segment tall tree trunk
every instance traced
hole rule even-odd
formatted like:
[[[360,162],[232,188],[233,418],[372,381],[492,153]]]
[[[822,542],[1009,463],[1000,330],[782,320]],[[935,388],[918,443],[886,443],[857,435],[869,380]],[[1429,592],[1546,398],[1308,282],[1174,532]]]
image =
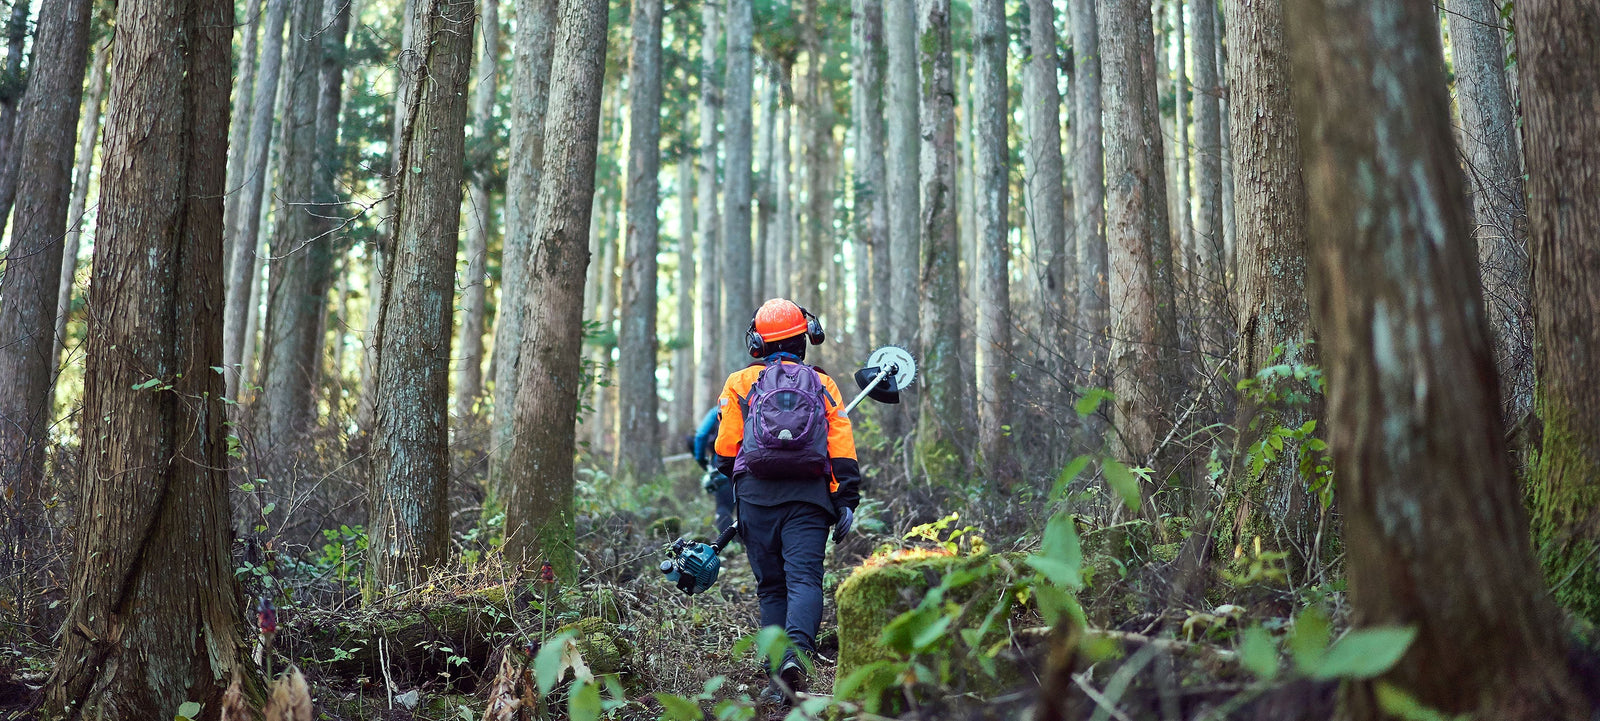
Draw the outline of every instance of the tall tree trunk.
[[[550,562],[562,583],[577,583],[574,551],[573,464],[582,335],[581,311],[582,281],[588,257],[586,238],[594,184],[601,92],[605,63],[607,4],[601,0],[562,0],[553,68],[547,128],[549,143],[543,162],[547,172],[540,190],[534,250],[529,260],[528,332],[523,343],[523,355],[533,362],[523,365],[515,425],[515,442],[510,454],[505,551],[511,561],[530,564],[539,558]]]
[[[1231,274],[1236,270],[1237,236],[1234,202],[1234,188],[1235,180],[1231,141],[1229,101],[1227,89],[1223,88],[1219,98],[1220,140],[1219,162],[1221,178],[1221,211],[1225,271]],[[1219,77],[1227,77],[1227,55],[1225,50],[1228,40],[1226,29],[1219,21],[1216,48],[1216,59]]]
[[[249,0],[245,15],[238,27],[241,37],[241,53],[237,61],[237,80],[233,85],[233,98],[230,115],[226,177],[228,193],[225,201],[224,224],[224,258],[231,260],[235,252],[231,245],[236,234],[234,230],[242,196],[244,164],[248,154],[250,128],[255,87],[255,77],[258,65],[258,39],[261,33],[262,0]],[[231,273],[224,282],[232,282]]]
[[[1009,206],[1008,87],[1006,67],[1008,41],[1004,0],[976,0],[973,5],[974,103],[977,134],[975,159],[977,256],[979,261],[976,324],[976,385],[979,440],[984,468],[1003,477],[1012,459],[1006,437],[1009,418],[1011,357],[1011,311],[1009,293]],[[1059,173],[1053,182],[1055,212],[1062,212]],[[1052,63],[1050,81],[1054,97],[1054,67]],[[1043,21],[1052,22],[1047,14]]]
[[[1196,251],[1192,224],[1190,200],[1191,196],[1190,180],[1191,158],[1189,107],[1192,91],[1187,66],[1188,57],[1187,50],[1184,0],[1173,0],[1173,10],[1176,57],[1174,68],[1174,86],[1175,106],[1174,135],[1177,196],[1173,199],[1174,213],[1178,222],[1176,233],[1180,243],[1181,268],[1190,288],[1196,287],[1193,276],[1196,270]],[[1196,12],[1203,10],[1212,0],[1196,0]]]
[[[344,77],[349,29],[352,17],[357,11],[354,0],[323,0],[321,27],[322,40],[319,85],[316,110],[316,148],[313,160],[313,207],[314,225],[320,242],[330,244],[327,277],[329,287],[336,281],[342,286],[347,284],[348,264],[338,262],[346,253],[347,245],[341,232],[345,211],[338,185],[338,177],[342,169],[339,147],[341,114],[345,96]],[[321,346],[328,346],[331,356],[332,378],[324,380],[323,389],[331,392],[328,403],[331,412],[339,407],[340,371],[338,343],[327,343],[326,325],[331,317],[341,321],[345,317],[342,310],[331,313],[324,309],[315,342],[318,347],[315,359],[320,368],[322,360]],[[334,295],[343,307],[346,293],[341,289],[334,289]]]
[[[1298,127],[1290,103],[1289,57],[1284,38],[1283,0],[1228,0],[1227,15],[1235,20],[1228,85],[1233,98],[1233,146],[1238,149],[1239,183],[1235,193],[1239,220],[1237,350],[1238,377],[1251,379],[1262,369],[1275,364],[1310,365],[1315,363],[1306,294],[1306,195],[1302,178]],[[1240,548],[1260,537],[1264,550],[1288,552],[1292,569],[1314,562],[1319,507],[1299,473],[1294,453],[1284,452],[1261,478],[1235,479],[1228,489],[1221,538]],[[1263,419],[1262,431],[1276,424],[1295,429],[1321,414],[1316,406],[1283,406],[1272,419]],[[1240,435],[1239,449],[1247,449],[1260,438],[1260,431]],[[1248,428],[1257,409],[1245,407],[1237,427]]]
[[[753,25],[751,0],[729,0],[727,7],[727,55],[725,87],[726,175],[723,183],[725,211],[721,239],[721,276],[723,280],[723,329],[741,339],[736,329],[744,329],[754,308],[750,284],[751,220],[751,101],[752,85],[751,64]],[[742,343],[725,343],[723,352],[730,368],[740,368],[749,358]]]
[[[609,402],[611,385],[608,381],[612,368],[611,351],[615,344],[613,340],[597,343],[594,360],[596,381],[593,391],[591,431],[591,452],[601,456],[613,417]],[[616,296],[616,270],[619,240],[609,236],[603,241],[600,259],[599,307],[595,319],[602,333],[614,333]],[[599,205],[604,215],[610,215],[611,204],[607,202]]]
[[[672,363],[672,407],[669,417],[671,430],[667,440],[673,440],[695,432],[702,409],[692,403],[695,382],[694,327],[697,296],[694,256],[695,191],[692,156],[685,151],[676,161],[678,213],[678,232],[675,339]]]
[[[1032,100],[1025,107],[1028,130],[1026,168],[1027,188],[1033,210],[1028,227],[1034,239],[1036,252],[1043,258],[1044,270],[1040,283],[1041,342],[1050,348],[1050,355],[1071,361],[1071,289],[1075,285],[1069,274],[1069,258],[1075,254],[1070,242],[1066,211],[1065,184],[1061,136],[1061,94],[1058,88],[1059,64],[1054,7],[1050,0],[1029,0],[1029,26],[1030,58],[1025,68],[1025,82]]]
[[[693,406],[698,414],[715,404],[721,388],[723,363],[728,354],[722,344],[721,277],[718,261],[721,256],[717,166],[718,142],[717,123],[721,101],[716,64],[716,54],[721,42],[718,8],[715,3],[704,3],[701,9],[702,29],[699,75],[700,91],[697,106],[699,136],[697,212],[696,226],[701,234],[698,246],[698,313],[696,343],[698,361]]]
[[[1210,358],[1222,357],[1232,350],[1227,281],[1228,259],[1223,229],[1222,204],[1220,101],[1222,90],[1217,67],[1217,45],[1216,10],[1214,0],[1198,0],[1194,6],[1194,78],[1196,189],[1197,204],[1194,236],[1200,269],[1199,285],[1203,290],[1197,299],[1202,302],[1201,350]]]
[[[918,0],[883,0],[887,66],[886,128],[887,134],[887,221],[889,244],[890,300],[886,328],[896,342],[916,347],[914,338],[923,316],[919,310],[921,267],[921,249],[919,195],[921,191],[919,180],[922,135],[919,118],[918,38],[924,33],[918,27]],[[886,413],[894,428],[904,414]]]
[[[821,316],[823,322],[842,332],[844,325],[828,308],[840,298],[839,288],[828,281],[833,245],[833,190],[830,152],[834,146],[833,128],[835,124],[832,94],[823,77],[826,71],[827,51],[823,34],[827,23],[818,13],[818,0],[805,0],[805,21],[802,36],[807,52],[805,115],[807,122],[804,137],[806,167],[805,256],[796,255],[801,277],[806,281],[790,295],[798,296]],[[826,284],[826,294],[821,288]]]
[[[755,242],[752,254],[752,295],[756,298],[764,298],[775,292],[777,269],[775,256],[777,246],[773,241],[773,229],[776,177],[774,169],[776,144],[775,140],[778,119],[777,102],[779,93],[770,66],[761,73],[762,89],[760,97],[761,121],[757,129],[759,140],[756,145],[756,161],[761,167],[756,176],[756,196],[757,202]]]
[[[520,361],[529,282],[527,271],[536,217],[536,205],[542,179],[545,148],[545,117],[548,104],[558,0],[515,0],[515,23],[508,145],[509,157],[505,196],[506,231],[502,239],[500,299],[497,308],[492,364],[495,370],[490,443],[490,486],[502,494],[508,471],[505,465],[510,450],[520,376]]]
[[[1092,386],[1108,387],[1109,310],[1108,263],[1105,230],[1105,183],[1102,135],[1102,109],[1101,64],[1097,2],[1077,2],[1070,4],[1075,78],[1071,128],[1074,164],[1072,175],[1074,201],[1077,273],[1077,324],[1081,336],[1075,355],[1082,370],[1081,380]]]
[[[225,229],[232,236],[226,247],[232,251],[225,264],[228,275],[226,302],[224,312],[224,366],[227,377],[227,398],[239,399],[240,394],[240,377],[247,372],[242,360],[245,345],[252,341],[245,331],[252,293],[251,279],[260,277],[255,273],[263,203],[267,178],[274,112],[278,106],[283,34],[288,0],[266,0],[267,5],[258,71],[256,77],[246,157],[240,172],[240,197],[235,216],[236,225]]]
[[[461,292],[462,316],[459,345],[452,357],[458,359],[454,405],[456,416],[462,419],[477,418],[476,402],[482,393],[484,352],[484,330],[488,278],[487,267],[489,239],[494,218],[494,200],[488,188],[494,160],[495,128],[494,111],[497,83],[496,74],[499,61],[499,33],[498,0],[482,0],[479,27],[482,43],[478,58],[472,108],[474,151],[469,159],[468,205],[469,219],[463,252],[467,260],[465,282]]]
[[[274,196],[282,201],[276,210],[272,243],[273,267],[270,277],[261,362],[262,393],[256,421],[257,433],[268,450],[291,443],[315,423],[315,391],[321,366],[322,343],[318,332],[331,279],[332,247],[310,205],[316,201],[312,180],[317,146],[317,103],[320,93],[322,0],[294,0],[287,53],[289,64],[280,149],[280,172]]]
[[[472,0],[413,0],[415,43],[403,53],[416,56],[415,64],[404,68],[415,85],[404,131],[397,186],[395,251],[383,282],[387,289],[378,331],[379,355],[376,423],[372,449],[373,474],[368,493],[368,597],[396,584],[415,583],[449,556],[448,490],[449,470],[447,409],[454,270],[459,228],[468,86],[472,65],[472,29],[477,13]]]
[[[209,369],[221,363],[222,247],[232,4],[218,0],[126,1],[119,3],[107,132],[100,204],[91,290],[77,523],[75,560],[61,652],[44,696],[47,714],[118,721],[169,717],[186,700],[202,704],[201,721],[218,719],[221,697],[234,673],[254,674],[241,633],[243,600],[230,557],[224,381]]]
[[[888,199],[886,195],[885,132],[883,109],[884,43],[883,0],[852,0],[852,81],[854,88],[852,118],[856,126],[856,141],[854,189],[857,236],[856,272],[870,277],[870,294],[857,297],[857,328],[863,342],[871,347],[901,339],[881,325],[890,319],[891,309],[888,233]]]
[[[45,499],[42,484],[55,376],[54,333],[63,250],[61,240],[67,226],[73,155],[89,44],[91,0],[44,0],[40,10],[29,82],[32,90],[23,100],[18,163],[19,181],[15,223],[0,285],[0,387],[0,482],[5,488],[0,495],[5,505],[22,504],[29,510],[13,518],[20,524]]]
[[[792,136],[795,116],[791,87],[792,77],[792,65],[786,61],[780,63],[779,84],[782,88],[776,104],[780,106],[778,114],[773,190],[776,218],[769,242],[773,250],[775,286],[773,290],[774,297],[788,297],[794,291],[792,255],[794,248],[799,245],[796,230],[795,194],[794,190]]]
[[[640,480],[652,479],[662,471],[655,374],[657,350],[657,291],[659,232],[658,216],[662,81],[662,0],[634,0],[631,13],[632,47],[628,66],[630,123],[627,199],[628,237],[624,266],[619,334],[619,412],[622,436],[618,439],[622,472]]]
[[[1348,580],[1356,625],[1412,625],[1418,635],[1398,664],[1380,678],[1348,684],[1344,702],[1352,718],[1388,718],[1373,695],[1376,682],[1391,684],[1438,712],[1501,719],[1583,718],[1589,714],[1573,685],[1562,637],[1531,551],[1526,517],[1504,443],[1496,376],[1473,258],[1459,160],[1452,140],[1437,17],[1432,4],[1361,0],[1289,0],[1287,28],[1309,204],[1312,307],[1328,372],[1330,435],[1346,532]],[[1535,23],[1526,30],[1561,32]]]
[[[60,363],[66,336],[66,326],[71,314],[71,305],[88,193],[94,168],[93,162],[100,133],[102,111],[107,90],[111,43],[109,39],[95,50],[90,62],[91,77],[80,118],[71,197],[67,214],[68,227],[65,237],[58,292],[52,363]]]
[[[22,142],[20,111],[24,102],[28,81],[23,68],[24,49],[28,35],[31,3],[27,0],[13,0],[11,15],[7,26],[8,46],[3,94],[0,94],[0,233],[5,230],[17,192],[20,147]],[[32,70],[31,62],[28,71]]]
[[[1592,112],[1600,102],[1600,52],[1592,41],[1600,32],[1600,10],[1594,1],[1558,2],[1535,0],[1517,4],[1516,14],[1528,168],[1529,216],[1533,248],[1533,278],[1538,380],[1537,406],[1543,425],[1542,443],[1530,477],[1533,529],[1557,601],[1594,621],[1600,620],[1600,570],[1594,562],[1600,548],[1600,393],[1593,385],[1600,367],[1600,338],[1593,319],[1600,302],[1600,174],[1600,119]]]
[[[920,363],[919,376],[925,379],[919,411],[918,455],[936,477],[967,469],[972,450],[969,442],[977,424],[969,415],[970,368],[964,371],[960,352],[959,257],[955,220],[955,128],[950,17],[950,0],[918,0],[916,46],[921,85],[919,113],[923,143],[920,150],[921,268]]]
[[[1099,36],[1117,41],[1104,46],[1102,86],[1105,108],[1106,231],[1110,269],[1109,285],[1111,341],[1110,368],[1114,390],[1118,456],[1128,463],[1146,466],[1159,441],[1166,400],[1175,392],[1169,366],[1176,339],[1172,330],[1171,259],[1160,136],[1153,102],[1154,70],[1150,11],[1139,0],[1109,0],[1099,6]]]
[[[1454,61],[1456,97],[1461,119],[1460,137],[1465,155],[1474,213],[1474,232],[1490,325],[1494,335],[1496,365],[1500,370],[1502,401],[1508,421],[1516,425],[1532,408],[1534,388],[1533,335],[1529,291],[1529,274],[1523,167],[1515,115],[1507,86],[1505,45],[1501,35],[1500,4],[1489,0],[1451,0],[1445,5]]]

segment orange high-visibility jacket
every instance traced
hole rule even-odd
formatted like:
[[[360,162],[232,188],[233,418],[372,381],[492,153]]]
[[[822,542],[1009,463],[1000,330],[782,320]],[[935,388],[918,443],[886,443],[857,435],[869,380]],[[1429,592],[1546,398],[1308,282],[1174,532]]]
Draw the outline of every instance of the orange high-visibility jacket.
[[[715,454],[725,458],[734,458],[741,448],[745,423],[741,401],[746,398],[761,372],[767,366],[763,363],[756,363],[735,372],[728,377],[719,400],[721,419],[718,433],[714,446]],[[851,420],[840,412],[843,406],[843,399],[835,382],[824,372],[815,369],[826,393],[828,408],[828,455],[834,462],[834,474],[830,480],[830,493],[838,493],[841,477],[857,467]],[[838,463],[844,459],[850,463]]]

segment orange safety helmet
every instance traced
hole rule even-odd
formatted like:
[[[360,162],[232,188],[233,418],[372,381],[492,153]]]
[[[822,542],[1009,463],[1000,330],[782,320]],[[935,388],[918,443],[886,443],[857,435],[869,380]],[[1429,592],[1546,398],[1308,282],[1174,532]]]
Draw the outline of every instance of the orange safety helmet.
[[[747,331],[747,345],[752,356],[758,358],[765,343],[789,338],[805,333],[812,345],[818,345],[824,341],[824,333],[820,321],[806,309],[787,299],[774,298],[767,301],[757,310]]]

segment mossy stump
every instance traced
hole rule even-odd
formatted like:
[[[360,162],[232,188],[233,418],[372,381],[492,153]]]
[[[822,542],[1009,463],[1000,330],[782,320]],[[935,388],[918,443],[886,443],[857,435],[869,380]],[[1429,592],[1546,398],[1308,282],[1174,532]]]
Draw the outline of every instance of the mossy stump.
[[[945,601],[968,606],[958,625],[953,625],[947,632],[951,638],[959,638],[959,629],[976,628],[1009,588],[1014,570],[1022,560],[1014,554],[961,556],[921,552],[874,558],[856,569],[836,589],[839,647],[835,686],[859,669],[877,662],[902,660],[879,642],[885,627],[901,614],[918,606],[930,588],[937,586],[945,575],[958,570],[977,571],[981,578],[949,593]],[[994,696],[1024,681],[1026,669],[1016,654],[1003,653],[995,658],[998,674],[990,677],[973,657],[978,653],[962,646],[957,640],[949,653],[922,661],[932,669],[947,663],[952,681],[978,696]],[[986,648],[1004,639],[1007,617],[1002,615],[980,644]]]

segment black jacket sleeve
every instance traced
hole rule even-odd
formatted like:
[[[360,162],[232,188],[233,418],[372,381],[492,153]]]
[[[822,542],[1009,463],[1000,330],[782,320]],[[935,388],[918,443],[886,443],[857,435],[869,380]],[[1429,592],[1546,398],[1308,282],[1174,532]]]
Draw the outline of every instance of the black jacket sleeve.
[[[860,470],[858,460],[851,458],[834,458],[829,460],[832,467],[833,477],[838,483],[838,490],[831,494],[831,501],[836,509],[846,508],[855,509],[860,501]]]
[[[730,479],[733,479],[735,461],[735,457],[726,457],[714,452],[711,454],[713,461],[713,467],[723,475]]]

